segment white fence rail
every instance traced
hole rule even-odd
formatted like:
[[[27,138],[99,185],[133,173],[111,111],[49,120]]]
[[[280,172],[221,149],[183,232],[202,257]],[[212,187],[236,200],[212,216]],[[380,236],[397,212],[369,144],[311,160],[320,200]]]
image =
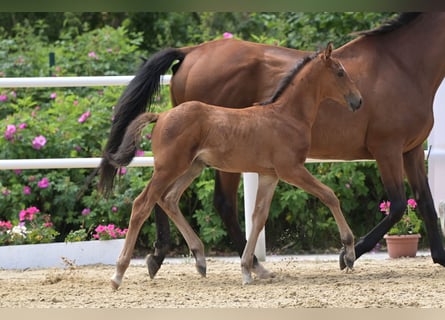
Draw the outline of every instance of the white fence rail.
[[[78,87],[111,86],[126,86],[135,76],[89,76],[87,77],[48,77],[26,78],[0,78],[0,88],[37,87]],[[26,159],[0,160],[0,170],[27,169],[49,169],[72,168],[95,168],[99,166],[101,158],[56,158],[52,159]],[[250,233],[251,225],[251,217],[253,210],[256,197],[257,183],[257,175],[250,173],[243,173],[244,185],[244,193],[246,228],[246,236]],[[434,135],[434,129],[431,135],[435,137],[435,146],[439,145],[439,148],[433,148],[429,155],[430,159],[433,159],[429,166],[430,172],[445,171],[445,148],[441,148],[444,143],[445,135]],[[443,203],[442,195],[445,188],[444,176],[438,176],[434,178],[430,176],[434,183],[432,186],[433,198],[441,190],[442,194],[435,201],[437,210],[439,210],[439,203]],[[260,260],[265,260],[266,255],[265,234],[263,229],[258,240],[255,253]],[[154,162],[153,157],[135,157],[129,166],[134,167],[153,166]],[[330,160],[309,159],[305,162],[343,162],[343,160]],[[161,77],[161,84],[166,85],[170,83],[171,75],[165,75]],[[440,209],[442,225],[442,229],[445,230],[444,222],[445,218],[444,214]],[[442,113],[441,118],[445,120],[445,109],[442,105],[440,109]],[[439,91],[442,91],[441,96],[445,96],[445,86],[443,83]],[[433,169],[431,163],[434,163],[435,167]],[[438,185],[439,178],[442,184]],[[435,113],[439,108],[435,107]]]

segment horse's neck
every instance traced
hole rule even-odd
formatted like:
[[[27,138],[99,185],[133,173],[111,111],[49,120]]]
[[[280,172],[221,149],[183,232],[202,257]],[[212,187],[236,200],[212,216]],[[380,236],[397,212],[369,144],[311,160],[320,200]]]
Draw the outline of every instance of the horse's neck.
[[[406,71],[414,75],[418,81],[423,81],[426,88],[432,88],[435,92],[445,76],[445,12],[432,12],[430,13],[424,13],[409,24],[399,29],[383,35],[369,36],[364,37],[352,42],[351,46],[359,46],[368,41],[378,48],[381,58],[376,60],[378,64],[385,55],[394,59],[404,67]]]
[[[318,78],[314,72],[308,72],[304,69],[292,82],[286,89],[277,101],[275,105],[280,109],[280,114],[304,123],[311,127],[315,121],[318,110],[322,97]]]

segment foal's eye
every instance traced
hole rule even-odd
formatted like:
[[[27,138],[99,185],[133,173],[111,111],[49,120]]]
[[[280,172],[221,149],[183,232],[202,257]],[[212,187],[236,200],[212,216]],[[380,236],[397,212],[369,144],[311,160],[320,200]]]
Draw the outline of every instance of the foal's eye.
[[[338,71],[337,74],[338,77],[344,77],[345,74],[344,69],[343,71],[342,69]]]

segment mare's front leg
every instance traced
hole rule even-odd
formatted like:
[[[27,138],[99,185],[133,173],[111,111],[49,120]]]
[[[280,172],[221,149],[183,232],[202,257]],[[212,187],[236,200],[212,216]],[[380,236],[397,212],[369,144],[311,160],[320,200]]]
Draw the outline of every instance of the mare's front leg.
[[[254,253],[259,234],[264,227],[269,213],[270,206],[275,188],[278,182],[278,178],[275,176],[271,176],[259,175],[258,187],[255,208],[252,218],[252,228],[241,259],[241,264],[243,284],[250,284],[253,280],[251,274],[253,269]]]
[[[220,216],[228,232],[228,234],[234,245],[240,257],[242,256],[246,243],[246,238],[240,226],[238,218],[237,193],[240,180],[240,173],[229,173],[218,171],[216,171],[215,178],[214,205],[217,212]],[[262,266],[254,254],[253,259],[252,273],[253,271],[258,277],[263,279],[273,277],[274,275]]]
[[[423,146],[419,145],[418,147],[404,154],[404,165],[406,174],[420,212],[424,221],[430,246],[431,256],[434,262],[439,264],[445,267],[445,253],[443,245],[443,238],[441,229],[438,223],[438,218],[429,186],[424,163],[424,153]]]
[[[169,251],[170,237],[170,227],[168,217],[162,209],[157,205],[155,205],[155,219],[157,235],[157,238],[154,244],[154,248],[155,250],[153,254],[149,254],[146,258],[146,262],[148,269],[149,275],[152,280],[161,267],[166,255]]]
[[[373,249],[376,245],[390,229],[393,225],[401,219],[406,208],[406,199],[403,176],[402,162],[403,164],[402,154],[393,150],[390,157],[387,152],[388,148],[380,146],[374,154],[376,160],[378,165],[385,191],[391,204],[390,209],[390,213],[386,216],[367,234],[358,241],[355,246],[355,254],[357,258]],[[340,254],[340,269],[344,269],[346,266],[344,259],[345,252],[343,250]]]

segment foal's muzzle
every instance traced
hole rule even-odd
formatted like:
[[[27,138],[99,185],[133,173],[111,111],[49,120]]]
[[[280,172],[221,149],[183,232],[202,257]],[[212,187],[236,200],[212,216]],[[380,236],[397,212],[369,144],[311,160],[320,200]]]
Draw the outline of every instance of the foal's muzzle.
[[[362,97],[359,95],[354,95],[350,94],[352,95],[345,96],[345,98],[349,105],[350,110],[354,112],[360,108],[362,104]]]

